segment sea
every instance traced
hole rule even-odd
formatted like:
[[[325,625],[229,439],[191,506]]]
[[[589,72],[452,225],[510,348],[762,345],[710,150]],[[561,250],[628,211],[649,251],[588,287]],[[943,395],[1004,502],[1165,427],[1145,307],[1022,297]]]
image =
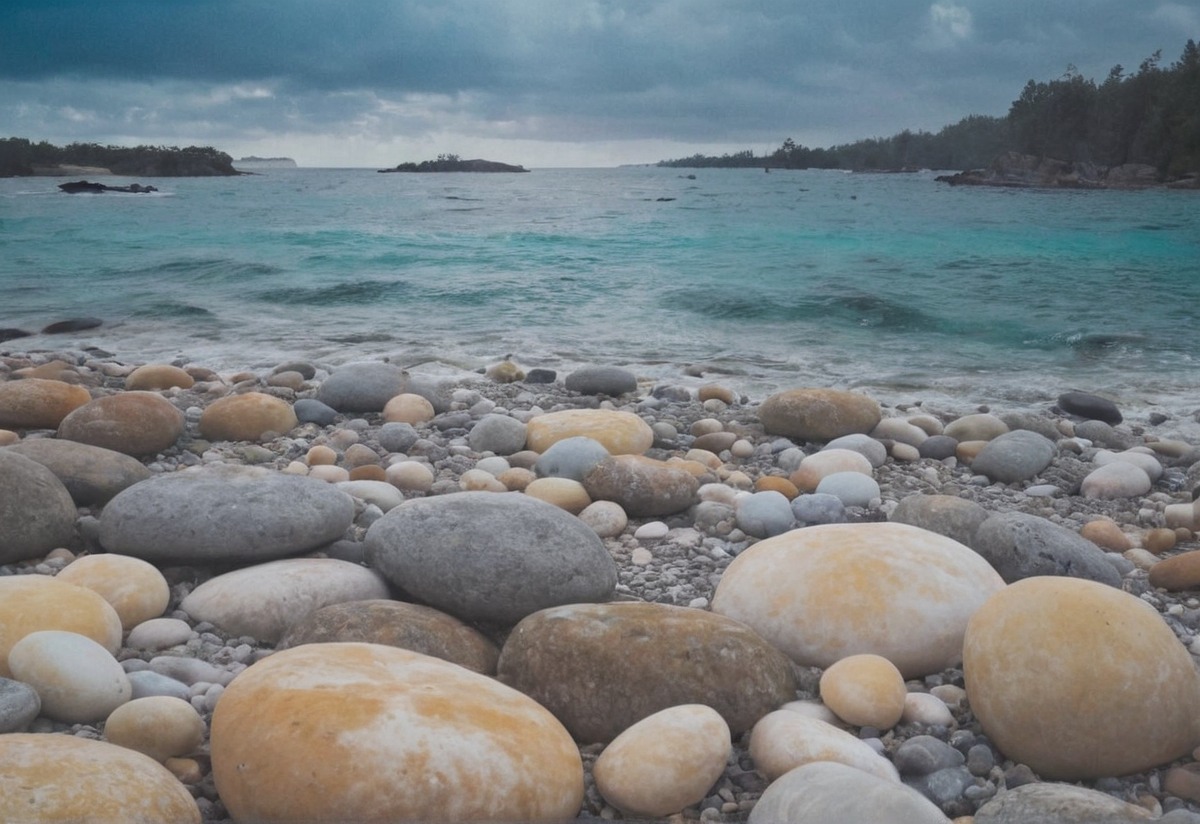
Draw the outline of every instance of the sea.
[[[526,174],[381,174],[372,169],[282,169],[222,178],[104,179],[111,185],[138,182],[158,187],[154,194],[63,194],[56,184],[77,178],[0,179],[0,326],[35,330],[74,316],[102,319],[99,328],[0,342],[0,352],[100,349],[129,362],[170,361],[225,369],[262,368],[299,357],[327,366],[377,358],[436,375],[475,371],[509,356],[522,366],[568,372],[584,363],[626,366],[650,384],[722,382],[758,399],[781,388],[816,386],[866,391],[887,403],[955,403],[1036,409],[1069,389],[1103,394],[1125,407],[1190,418],[1200,407],[1200,195],[1176,191],[1054,191],[951,187],[928,172],[884,174],[748,169],[536,169]]]

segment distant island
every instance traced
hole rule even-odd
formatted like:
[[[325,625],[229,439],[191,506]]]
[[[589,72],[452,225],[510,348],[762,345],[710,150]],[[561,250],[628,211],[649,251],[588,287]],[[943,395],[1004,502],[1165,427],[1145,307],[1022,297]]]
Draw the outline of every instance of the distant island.
[[[35,144],[27,139],[12,137],[0,140],[0,177],[102,175],[153,177],[190,177],[233,176],[244,174],[234,168],[231,156],[210,147],[189,147],[185,148],[154,146],[122,147],[75,143],[60,148],[44,141]]]
[[[405,172],[412,173],[449,172],[475,172],[494,173],[498,172],[523,173],[530,171],[522,166],[480,159],[463,160],[456,154],[441,154],[434,160],[426,160],[419,163],[402,163],[392,168],[377,170],[381,173]]]
[[[1061,78],[1048,82],[1029,81],[1004,117],[972,115],[935,133],[904,131],[889,138],[873,138],[827,148],[808,148],[789,139],[768,155],[755,155],[751,150],[715,157],[698,154],[688,158],[659,161],[658,166],[681,168],[841,169],[859,171],[957,170],[964,174],[939,178],[950,184],[1016,187],[1131,188],[1159,187],[1200,188],[1200,49],[1193,40],[1188,40],[1179,60],[1167,67],[1162,66],[1160,51],[1143,61],[1133,75],[1117,64],[1101,84],[1085,78],[1071,65]]]
[[[291,168],[298,168],[298,165],[294,159],[287,157],[260,157],[252,155],[232,161],[236,169],[249,170]]]

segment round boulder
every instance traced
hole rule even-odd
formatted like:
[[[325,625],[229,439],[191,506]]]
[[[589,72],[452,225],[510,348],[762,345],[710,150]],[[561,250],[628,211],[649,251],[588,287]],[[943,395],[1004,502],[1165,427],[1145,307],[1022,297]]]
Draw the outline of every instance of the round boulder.
[[[1108,399],[1093,394],[1082,392],[1068,392],[1060,395],[1057,400],[1057,406],[1068,414],[1089,420],[1097,420],[1113,426],[1120,424],[1123,420],[1123,416],[1114,402]]]
[[[583,436],[577,436],[560,440],[554,443],[539,456],[534,468],[539,477],[560,477],[581,482],[587,473],[601,461],[610,456],[608,450],[596,440]]]
[[[33,632],[45,630],[61,630],[81,634],[101,644],[108,652],[115,654],[120,648],[122,631],[121,622],[114,608],[95,591],[40,575],[0,577],[0,677],[11,676],[7,661],[10,650],[20,640]]]
[[[11,451],[36,461],[51,471],[61,482],[77,505],[86,506],[105,503],[122,490],[151,476],[149,469],[140,461],[128,455],[113,450],[67,440],[52,438],[25,439],[9,447]]]
[[[1070,780],[1102,778],[1142,772],[1190,753],[1200,739],[1200,681],[1188,652],[1156,611],[1142,600],[1113,587],[1073,578],[1040,577],[1019,581],[993,596],[970,620],[964,643],[964,672],[968,701],[985,732],[1005,756],[1027,765],[1044,778]]]
[[[259,441],[269,434],[277,436],[286,434],[298,425],[298,419],[291,406],[284,400],[264,393],[247,392],[221,398],[210,405],[203,411],[199,421],[199,430],[202,436],[210,440],[225,441]]]
[[[903,677],[897,668],[887,659],[874,654],[857,654],[841,659],[825,670],[820,679],[820,696],[825,705],[844,721],[855,726],[871,726],[881,730],[889,730],[899,722],[904,711],[907,692]]]
[[[274,561],[232,571],[212,578],[199,585],[181,601],[180,608],[197,620],[209,622],[233,636],[246,635],[265,642],[276,642],[294,625],[314,610],[335,603],[383,598],[388,596],[388,586],[377,573],[357,564],[331,558],[296,558]]]
[[[584,476],[583,485],[593,500],[606,500],[618,503],[630,517],[638,518],[670,515],[687,509],[693,502],[700,483],[686,469],[639,455],[618,455],[603,459]]]
[[[87,822],[91,824],[128,824],[132,822],[170,822],[174,824],[201,824],[201,813],[185,785],[159,763],[141,753],[111,744],[68,735],[14,733],[0,736],[0,821],[46,824],[53,822]],[[31,791],[36,802],[31,810]]]
[[[173,446],[185,430],[185,414],[161,396],[152,392],[130,391],[98,398],[74,410],[62,420],[57,433],[60,438],[109,449],[138,458],[154,455]]]
[[[131,698],[131,685],[125,672],[109,650],[90,638],[77,633],[58,630],[42,630],[30,633],[14,644],[8,654],[8,664],[14,679],[30,685],[38,692],[43,716],[62,722],[92,724],[103,720],[116,708]]]
[[[56,476],[43,465],[14,451],[12,447],[0,448],[0,531],[0,565],[40,557],[54,549],[71,543],[75,536],[76,508],[67,490]]]
[[[1020,512],[993,513],[977,529],[972,546],[1008,583],[1036,576],[1069,576],[1088,579],[1116,587],[1121,585],[1121,576],[1095,544],[1073,531],[1038,516]]]
[[[1047,468],[1055,457],[1056,449],[1054,442],[1039,434],[1028,430],[1016,430],[999,435],[988,442],[974,459],[971,465],[972,472],[984,475],[994,482],[1013,483],[1029,480]]]
[[[0,427],[19,429],[55,429],[69,413],[91,401],[91,396],[85,388],[60,381],[37,378],[0,382]]]
[[[709,706],[691,704],[668,708],[639,721],[616,737],[604,750],[594,764],[593,773],[597,788],[606,801],[632,817],[664,818],[702,801],[723,773],[731,751],[729,727],[718,713]]]
[[[445,660],[484,674],[495,674],[499,649],[483,634],[452,616],[422,605],[384,599],[370,599],[333,604],[313,611],[290,627],[277,646],[281,649],[315,643],[348,642],[370,643],[398,647]]]
[[[248,668],[228,686],[217,705],[211,727],[212,769],[219,796],[235,820],[308,821],[563,821],[577,816],[584,797],[583,771],[579,751],[560,723],[537,703],[490,678],[435,658],[396,648],[368,643],[310,644],[278,652]]]
[[[682,704],[706,704],[719,712],[735,736],[741,734],[763,715],[795,696],[796,686],[792,668],[786,657],[746,626],[710,612],[652,603],[618,603],[610,604],[576,604],[552,608],[530,615],[517,625],[500,652],[498,678],[525,693],[555,714],[581,743],[608,742],[635,723],[663,709]]]
[[[630,412],[596,409],[572,409],[548,413],[534,417],[527,423],[527,448],[538,453],[544,453],[554,444],[567,438],[583,436],[599,442],[611,455],[626,454],[642,454],[653,445],[654,433],[650,426],[638,416]]]
[[[471,449],[476,452],[491,452],[497,455],[511,455],[524,449],[526,440],[526,425],[520,421],[507,415],[495,414],[488,414],[475,423],[468,434],[468,442]]]
[[[817,761],[794,769],[771,784],[763,793],[748,817],[749,824],[778,824],[785,821],[794,824],[832,824],[836,822],[871,822],[875,824],[949,824],[949,819],[931,802],[912,788],[833,761]]]
[[[712,611],[745,623],[802,666],[826,667],[853,653],[874,653],[890,659],[907,679],[942,671],[961,659],[963,634],[970,616],[1005,583],[977,553],[948,538],[912,526],[890,523],[814,525],[762,541],[737,556],[725,571],[714,593]]]
[[[129,630],[142,622],[160,617],[168,606],[170,595],[168,582],[160,571],[150,563],[134,557],[110,554],[85,555],[72,562],[56,576],[56,580],[90,589],[105,599],[117,613],[125,630]]]
[[[962,416],[947,424],[944,428],[943,434],[953,438],[960,442],[969,441],[989,441],[1009,431],[1008,425],[1000,418],[989,413],[977,413]]]
[[[583,394],[617,396],[636,391],[638,382],[634,373],[622,368],[610,366],[591,366],[581,368],[571,373],[564,379],[565,389]]]
[[[409,500],[372,524],[366,535],[367,562],[393,583],[419,600],[467,621],[479,620],[511,625],[529,614],[549,606],[607,600],[616,587],[617,573],[614,561],[596,534],[577,518],[562,509],[519,493],[464,492],[460,494]]]
[[[104,736],[111,743],[140,752],[161,763],[169,758],[188,756],[202,744],[206,728],[204,721],[190,703],[179,698],[168,696],[148,696],[130,701],[114,709],[105,721]]]
[[[818,442],[826,442],[845,435],[857,433],[869,434],[881,420],[881,409],[877,402],[865,395],[846,391],[820,388],[801,388],[778,393],[767,398],[759,408],[759,418],[767,433]]]
[[[275,472],[263,468],[228,465],[217,465],[158,476],[130,487],[113,498],[100,513],[99,542],[111,552],[130,555],[154,562],[181,563],[257,562],[311,550],[341,538],[355,517],[352,497],[328,484],[314,479]]]
[[[1083,497],[1093,499],[1117,499],[1137,497],[1149,493],[1152,487],[1151,479],[1143,468],[1127,461],[1115,461],[1097,467],[1082,480],[1080,490]]]
[[[195,382],[194,378],[182,368],[167,364],[147,364],[137,368],[125,378],[125,390],[138,391],[149,391],[164,390],[178,387],[184,389],[191,388]]]
[[[976,502],[949,495],[912,494],[902,499],[890,515],[891,522],[907,524],[945,536],[966,546],[972,546],[976,532],[989,516],[989,512]]]
[[[339,412],[382,412],[390,399],[406,391],[409,381],[409,374],[404,370],[390,364],[379,362],[361,362],[347,364],[337,367],[328,378],[323,381],[314,398]]]

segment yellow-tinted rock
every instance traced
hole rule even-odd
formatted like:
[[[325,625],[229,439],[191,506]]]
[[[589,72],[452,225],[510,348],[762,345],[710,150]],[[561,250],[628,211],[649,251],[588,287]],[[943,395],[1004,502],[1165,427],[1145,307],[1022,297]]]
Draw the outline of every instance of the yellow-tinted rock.
[[[368,480],[373,481],[386,482],[387,479],[386,472],[383,467],[377,464],[357,466],[350,470],[349,477],[351,481]]]
[[[814,441],[825,442],[844,435],[856,433],[869,433],[881,420],[881,410],[877,402],[865,395],[839,390],[819,388],[805,388],[785,391],[768,397],[760,406],[759,418],[768,433]]]
[[[213,774],[220,797],[235,820],[330,822],[359,821],[560,821],[576,817],[584,795],[582,762],[577,747],[561,724],[537,703],[492,679],[441,660],[400,649],[370,644],[341,643],[305,645],[275,653],[238,675],[223,694],[214,712],[210,739]]]
[[[766,715],[756,723],[751,733],[749,751],[755,767],[772,781],[791,770],[812,762],[829,761],[845,764],[891,782],[899,783],[899,776],[893,764],[855,736],[830,724],[805,714],[781,708]]]
[[[736,395],[732,390],[726,387],[716,384],[707,384],[700,387],[697,392],[699,401],[703,403],[708,400],[715,399],[722,401],[726,404],[731,405],[736,401]]]
[[[199,423],[199,429],[202,436],[211,440],[240,441],[259,441],[270,432],[279,435],[286,434],[298,425],[298,420],[290,404],[283,400],[263,393],[248,392],[224,397],[214,402],[203,411]]]
[[[1171,591],[1182,591],[1200,588],[1200,551],[1194,550],[1163,559],[1150,568],[1149,582],[1152,586]]]
[[[172,446],[184,432],[185,422],[184,413],[156,393],[131,391],[98,398],[74,410],[63,419],[58,429],[58,437],[102,447],[136,457],[143,457],[156,454]]]
[[[755,487],[756,491],[778,491],[790,500],[794,499],[800,494],[797,486],[788,479],[778,476],[762,476],[755,483]]]
[[[1142,544],[1145,549],[1157,555],[1175,548],[1177,536],[1174,530],[1165,528],[1156,528],[1147,531],[1142,539]]]
[[[43,630],[61,630],[78,633],[92,639],[114,654],[120,649],[122,629],[119,616],[110,604],[94,591],[40,575],[0,577],[0,677],[12,677],[7,661],[10,650],[16,643],[30,633]]]
[[[432,420],[436,413],[431,403],[423,396],[409,393],[405,393],[396,396],[389,400],[383,410],[383,418],[385,422],[399,422],[413,424],[423,423]]]
[[[150,563],[134,557],[112,554],[98,554],[79,558],[62,570],[56,580],[84,587],[97,593],[115,608],[125,631],[140,623],[161,616],[167,608],[170,595],[168,583],[160,571]]]
[[[148,696],[130,701],[116,708],[107,718],[104,729],[105,738],[111,743],[140,752],[161,763],[168,758],[188,755],[195,751],[203,741],[205,730],[204,721],[190,703],[179,698],[168,696]]]
[[[16,429],[55,429],[69,413],[91,401],[91,397],[86,389],[59,381],[33,378],[0,383],[0,426]]]
[[[4,446],[8,446],[16,443],[20,440],[20,436],[15,432],[4,429],[0,429],[0,447]]]
[[[872,654],[858,654],[841,659],[825,670],[820,679],[820,694],[824,703],[843,721],[856,726],[873,726],[880,730],[888,730],[898,723],[904,711],[907,692],[902,674],[888,659]]]
[[[195,382],[194,378],[187,372],[181,368],[166,364],[146,364],[134,370],[126,379],[125,386],[127,390],[164,390],[177,387],[186,389],[192,387]]]
[[[1080,530],[1080,535],[1094,543],[1099,547],[1108,551],[1119,552],[1125,552],[1131,548],[1132,544],[1129,538],[1113,520],[1106,518],[1099,518],[1085,524]]]
[[[201,814],[189,792],[167,769],[143,754],[111,744],[68,735],[16,733],[0,736],[0,821],[28,824],[59,824],[63,822],[86,822],[90,824],[128,824],[132,822],[169,822],[173,824],[200,824]]]
[[[593,773],[598,791],[613,806],[632,816],[652,818],[666,817],[703,800],[712,786],[723,774],[731,749],[729,728],[719,713],[706,705],[690,704],[665,709],[634,724],[614,739],[595,762]]]
[[[305,461],[309,466],[328,465],[334,465],[337,463],[338,455],[336,451],[330,447],[325,445],[315,445],[310,448],[306,454]]]
[[[524,492],[532,497],[538,498],[552,504],[573,514],[577,514],[593,502],[583,485],[577,481],[568,478],[548,477],[534,480],[525,487]]]
[[[804,458],[795,472],[788,479],[801,491],[810,492],[814,491],[822,479],[829,475],[840,472],[857,472],[873,478],[873,468],[869,460],[859,452],[847,449],[834,448],[820,451]]]
[[[513,467],[497,475],[497,479],[502,483],[511,491],[524,491],[537,477],[534,471],[523,467]]]
[[[945,425],[943,430],[944,434],[962,442],[967,441],[989,441],[1009,431],[1009,426],[996,416],[986,413],[978,413],[963,416]]]
[[[657,517],[676,513],[688,508],[693,503],[699,484],[696,478],[684,468],[639,455],[623,454],[604,458],[586,473],[582,483],[591,499],[615,501],[632,517]]]
[[[956,664],[962,652],[962,638],[971,615],[1005,583],[981,556],[950,538],[900,523],[863,523],[810,526],[761,541],[736,557],[718,583],[711,609],[747,624],[801,665],[827,667],[850,654],[874,653],[890,659],[907,679],[939,671]]]
[[[970,620],[964,643],[964,673],[969,702],[984,731],[1006,757],[1026,764],[1045,779],[1075,780],[1117,776],[1143,772],[1191,752],[1200,740],[1200,681],[1187,651],[1153,608],[1136,597],[1104,584],[1068,577],[1034,577],[1014,583],[992,597]]]
[[[629,412],[598,409],[580,409],[553,412],[535,417],[527,423],[527,448],[542,454],[554,443],[567,438],[581,436],[588,437],[601,443],[611,455],[626,454],[642,454],[653,445],[653,432],[648,424],[635,414]]]

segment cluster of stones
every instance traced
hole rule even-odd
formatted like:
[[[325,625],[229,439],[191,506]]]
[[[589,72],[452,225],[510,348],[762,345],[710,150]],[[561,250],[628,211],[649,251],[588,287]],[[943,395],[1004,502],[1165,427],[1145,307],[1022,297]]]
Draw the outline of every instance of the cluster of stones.
[[[1183,551],[1200,527],[1200,506],[1188,500],[1200,454],[1190,443],[1135,432],[1103,398],[1068,392],[1046,414],[888,410],[864,394],[819,388],[784,391],[755,406],[723,386],[641,388],[633,373],[609,366],[580,369],[564,379],[500,363],[483,378],[439,380],[373,361],[324,370],[303,361],[225,377],[203,368],[67,358],[0,360],[0,565],[0,659],[0,819],[28,821],[567,820],[584,813],[643,819],[926,822],[1100,821],[1189,820],[1200,793],[1192,752],[1200,743],[1200,684],[1190,652],[1200,652],[1200,551]]]

